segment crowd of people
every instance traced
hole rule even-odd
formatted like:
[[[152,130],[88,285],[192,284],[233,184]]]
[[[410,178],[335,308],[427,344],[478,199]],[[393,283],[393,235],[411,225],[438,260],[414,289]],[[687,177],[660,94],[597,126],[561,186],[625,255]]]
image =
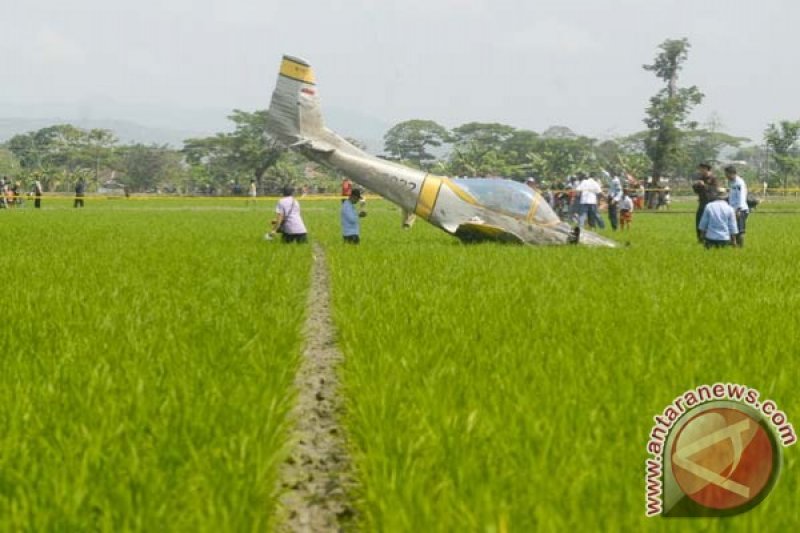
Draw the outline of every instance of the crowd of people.
[[[19,181],[13,182],[8,176],[0,177],[0,209],[12,208],[17,207],[22,205],[23,201],[21,194],[21,184]]]
[[[649,199],[650,191],[644,189],[644,185],[629,175],[622,177],[618,174],[603,172],[603,178],[597,173],[581,173],[567,178],[563,183],[557,184],[555,188],[548,187],[542,188],[534,178],[528,178],[525,183],[537,192],[541,194],[558,216],[566,222],[577,225],[582,229],[587,225],[591,228],[605,229],[605,222],[599,214],[601,201],[606,203],[609,223],[613,231],[630,229],[633,218],[634,209],[642,209]],[[652,197],[657,199],[654,208],[668,207],[671,201],[669,187],[655,191]],[[608,184],[604,192],[603,179]]]
[[[14,208],[22,206],[24,202],[23,189],[22,184],[19,180],[14,181],[6,175],[0,178],[0,209]],[[33,182],[30,189],[27,193],[27,197],[33,197],[34,203],[34,208],[40,209],[42,205],[42,199],[44,192],[44,188],[40,180],[36,178]]]

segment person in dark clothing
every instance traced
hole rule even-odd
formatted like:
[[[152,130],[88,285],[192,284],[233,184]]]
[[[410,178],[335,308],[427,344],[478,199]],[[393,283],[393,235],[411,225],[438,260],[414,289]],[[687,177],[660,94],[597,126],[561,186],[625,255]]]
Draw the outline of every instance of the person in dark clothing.
[[[84,208],[84,202],[83,198],[85,193],[85,182],[82,177],[77,183],[75,189],[75,194],[74,207],[77,208],[79,207]]]
[[[717,178],[713,176],[712,164],[706,162],[698,164],[698,178],[693,184],[693,190],[698,196],[698,208],[696,212],[695,230],[698,243],[704,244],[705,240],[702,232],[699,228],[700,222],[706,207],[710,202],[716,199],[717,193],[719,186]]]

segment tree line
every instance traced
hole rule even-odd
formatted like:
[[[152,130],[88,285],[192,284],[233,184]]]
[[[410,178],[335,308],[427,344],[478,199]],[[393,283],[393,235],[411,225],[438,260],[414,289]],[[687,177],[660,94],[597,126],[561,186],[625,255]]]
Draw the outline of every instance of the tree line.
[[[187,139],[181,149],[166,145],[137,143],[121,144],[112,131],[104,129],[81,129],[69,124],[59,124],[15,136],[0,146],[0,174],[27,181],[39,180],[46,191],[70,191],[79,180],[83,180],[95,189],[107,185],[116,185],[133,192],[148,192],[213,193],[228,194],[246,191],[250,181],[255,179],[262,191],[278,190],[285,182],[301,182],[310,175],[318,188],[335,179],[296,155],[288,152],[267,137],[265,127],[266,111],[249,112],[234,110],[229,118],[233,124],[233,131],[204,138]]]
[[[554,184],[575,173],[607,170],[643,178],[651,176],[680,179],[691,177],[698,162],[722,159],[742,161],[741,172],[747,180],[769,181],[770,187],[796,185],[800,167],[800,121],[783,121],[767,126],[762,144],[723,132],[716,118],[703,125],[689,119],[692,111],[705,97],[697,86],[680,87],[679,75],[688,58],[690,43],[685,39],[663,41],[652,64],[642,66],[663,81],[663,88],[650,99],[643,121],[647,129],[630,135],[600,140],[576,133],[564,126],[552,126],[541,133],[498,123],[470,122],[448,129],[432,120],[414,119],[395,124],[384,136],[384,157],[440,174],[460,176],[501,176],[520,179],[531,176]],[[105,183],[117,183],[136,193],[159,190],[186,193],[243,193],[252,179],[263,192],[277,191],[283,183],[305,184],[316,190],[334,190],[338,177],[334,172],[310,163],[279,145],[266,132],[266,110],[248,111],[234,110],[229,117],[233,130],[208,137],[187,139],[181,148],[155,144],[121,144],[111,131],[103,129],[84,130],[66,123],[16,135],[0,146],[0,175],[16,176],[24,180],[40,179],[46,191],[69,191],[80,178],[96,188]]]
[[[713,118],[703,125],[689,119],[692,109],[703,101],[704,95],[697,86],[683,87],[679,86],[679,74],[688,58],[690,44],[687,39],[663,41],[653,62],[642,67],[653,73],[665,84],[650,100],[644,118],[645,130],[626,136],[603,140],[577,134],[565,126],[554,126],[540,133],[503,124],[470,122],[449,130],[436,122],[428,120],[411,120],[395,125],[384,137],[386,153],[392,158],[418,167],[447,175],[526,177],[530,176],[555,184],[576,173],[608,170],[617,174],[628,173],[640,179],[650,177],[678,179],[691,179],[699,162],[727,160],[741,162],[740,170],[745,179],[766,181],[773,187],[796,184],[800,168],[800,121],[784,121],[766,126],[763,145],[757,145],[747,138],[722,132],[718,119]]]

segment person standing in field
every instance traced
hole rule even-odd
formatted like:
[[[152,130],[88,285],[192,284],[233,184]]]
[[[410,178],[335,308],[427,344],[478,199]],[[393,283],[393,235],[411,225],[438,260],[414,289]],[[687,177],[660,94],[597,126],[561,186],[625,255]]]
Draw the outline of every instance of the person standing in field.
[[[747,202],[748,191],[746,183],[738,174],[735,166],[729,165],[724,170],[728,183],[730,193],[728,203],[735,210],[738,232],[735,238],[735,245],[738,247],[743,247],[746,228],[746,222],[749,215],[749,206]]]
[[[635,207],[638,209],[644,209],[646,192],[645,186],[642,180],[638,180],[638,188],[637,193],[635,196]]]
[[[11,181],[8,179],[6,179],[4,190],[4,198],[5,204],[7,208],[12,208],[16,207],[15,191]]]
[[[613,175],[610,180],[608,194],[608,215],[609,221],[613,230],[616,231],[618,227],[618,216],[619,204],[622,198],[622,188],[620,179],[617,175]]]
[[[255,205],[256,203],[257,192],[257,188],[255,180],[251,179],[248,191],[248,199],[247,203],[250,204]]]
[[[598,182],[590,175],[580,182],[576,190],[580,195],[579,227],[583,228],[588,217],[590,226],[598,225],[601,229],[604,228],[604,224],[597,213],[598,196],[602,191]]]
[[[39,179],[34,182],[34,194],[35,198],[34,203],[34,208],[41,208],[41,198],[43,194],[43,188]]]
[[[363,204],[358,210],[355,206],[362,201],[361,189],[354,188],[347,199],[343,200],[340,214],[343,239],[345,243],[358,245],[360,242],[360,223],[359,218],[366,217],[366,212],[363,208]]]
[[[705,162],[698,164],[698,178],[693,185],[693,191],[698,195],[698,207],[696,213],[696,220],[695,227],[697,231],[697,236],[698,242],[702,244],[705,240],[702,233],[699,228],[700,219],[703,215],[706,206],[715,199],[716,192],[718,188],[718,181],[713,175],[712,167],[710,163]]]
[[[74,208],[79,208],[77,207],[84,208],[84,199],[83,199],[85,192],[85,182],[83,178],[80,178],[77,183],[75,187],[75,191]]]
[[[628,194],[626,190],[621,193],[621,198],[618,205],[620,214],[620,230],[630,229],[631,225],[634,207],[634,202]]]
[[[298,243],[303,243],[307,242],[307,230],[300,213],[300,205],[294,197],[294,188],[290,186],[283,187],[283,195],[276,207],[276,218],[274,222],[275,228],[268,234],[270,238],[276,233],[282,234],[282,242],[287,243],[295,242]]]
[[[712,200],[706,205],[697,230],[703,234],[705,249],[725,247],[735,245],[735,241],[738,230],[735,211],[727,202],[728,198],[727,192],[723,189],[718,189],[715,194]]]

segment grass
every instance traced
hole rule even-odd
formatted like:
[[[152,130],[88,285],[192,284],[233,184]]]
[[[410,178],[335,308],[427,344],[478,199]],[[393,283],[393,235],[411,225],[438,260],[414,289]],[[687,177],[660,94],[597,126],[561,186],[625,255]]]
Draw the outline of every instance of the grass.
[[[5,244],[0,264],[5,279],[0,344],[0,530],[189,530],[193,531],[264,530],[273,512],[276,466],[283,456],[290,388],[297,364],[310,261],[308,248],[264,247],[260,237],[268,215],[262,212],[226,210],[158,210],[156,205],[138,204],[134,210],[119,210],[116,203],[90,204],[83,210],[61,209],[69,204],[52,202],[39,212],[29,209],[1,212],[0,237]]]
[[[357,249],[339,245],[335,227],[320,233],[328,248],[334,284],[336,317],[346,358],[343,370],[349,409],[346,420],[362,488],[358,495],[364,531],[562,531],[571,529],[611,531],[682,530],[685,522],[644,518],[644,475],[645,446],[653,419],[675,396],[699,384],[730,381],[754,386],[796,418],[800,412],[796,391],[794,310],[800,299],[789,287],[800,254],[794,245],[790,219],[757,214],[751,217],[747,249],[708,252],[694,242],[693,213],[670,215],[638,214],[628,235],[631,247],[615,250],[513,247],[491,244],[464,246],[421,223],[410,234],[399,229],[399,215],[376,208],[372,218],[364,219],[363,245]],[[697,524],[707,531],[785,529],[800,521],[795,499],[798,489],[795,449],[788,449],[781,481],[766,502],[747,514],[725,521],[705,521]]]
[[[410,232],[400,230],[400,214],[385,202],[369,201],[360,247],[344,246],[339,233],[338,202],[300,200],[312,237],[325,247],[332,276],[335,320],[346,359],[342,372],[347,410],[344,421],[360,487],[354,496],[364,531],[598,531],[681,530],[687,522],[644,518],[644,459],[652,419],[677,395],[700,384],[729,381],[750,385],[775,400],[792,421],[800,415],[795,366],[797,293],[790,288],[800,253],[793,245],[797,214],[751,216],[746,249],[707,252],[694,243],[692,205],[675,215],[636,213],[632,231],[621,237],[632,245],[618,250],[519,247],[490,244],[466,246],[420,221]],[[252,210],[228,200],[96,201],[80,213],[68,208],[69,200],[55,200],[41,211],[0,212],[0,236],[13,252],[0,256],[0,268],[8,280],[0,334],[0,530],[262,530],[271,528],[276,465],[283,452],[311,255],[309,247],[260,242],[273,202]],[[692,526],[707,531],[789,529],[800,521],[796,453],[785,449],[784,471],[772,495],[750,513],[722,521],[693,521]],[[794,210],[771,202],[763,211]]]

